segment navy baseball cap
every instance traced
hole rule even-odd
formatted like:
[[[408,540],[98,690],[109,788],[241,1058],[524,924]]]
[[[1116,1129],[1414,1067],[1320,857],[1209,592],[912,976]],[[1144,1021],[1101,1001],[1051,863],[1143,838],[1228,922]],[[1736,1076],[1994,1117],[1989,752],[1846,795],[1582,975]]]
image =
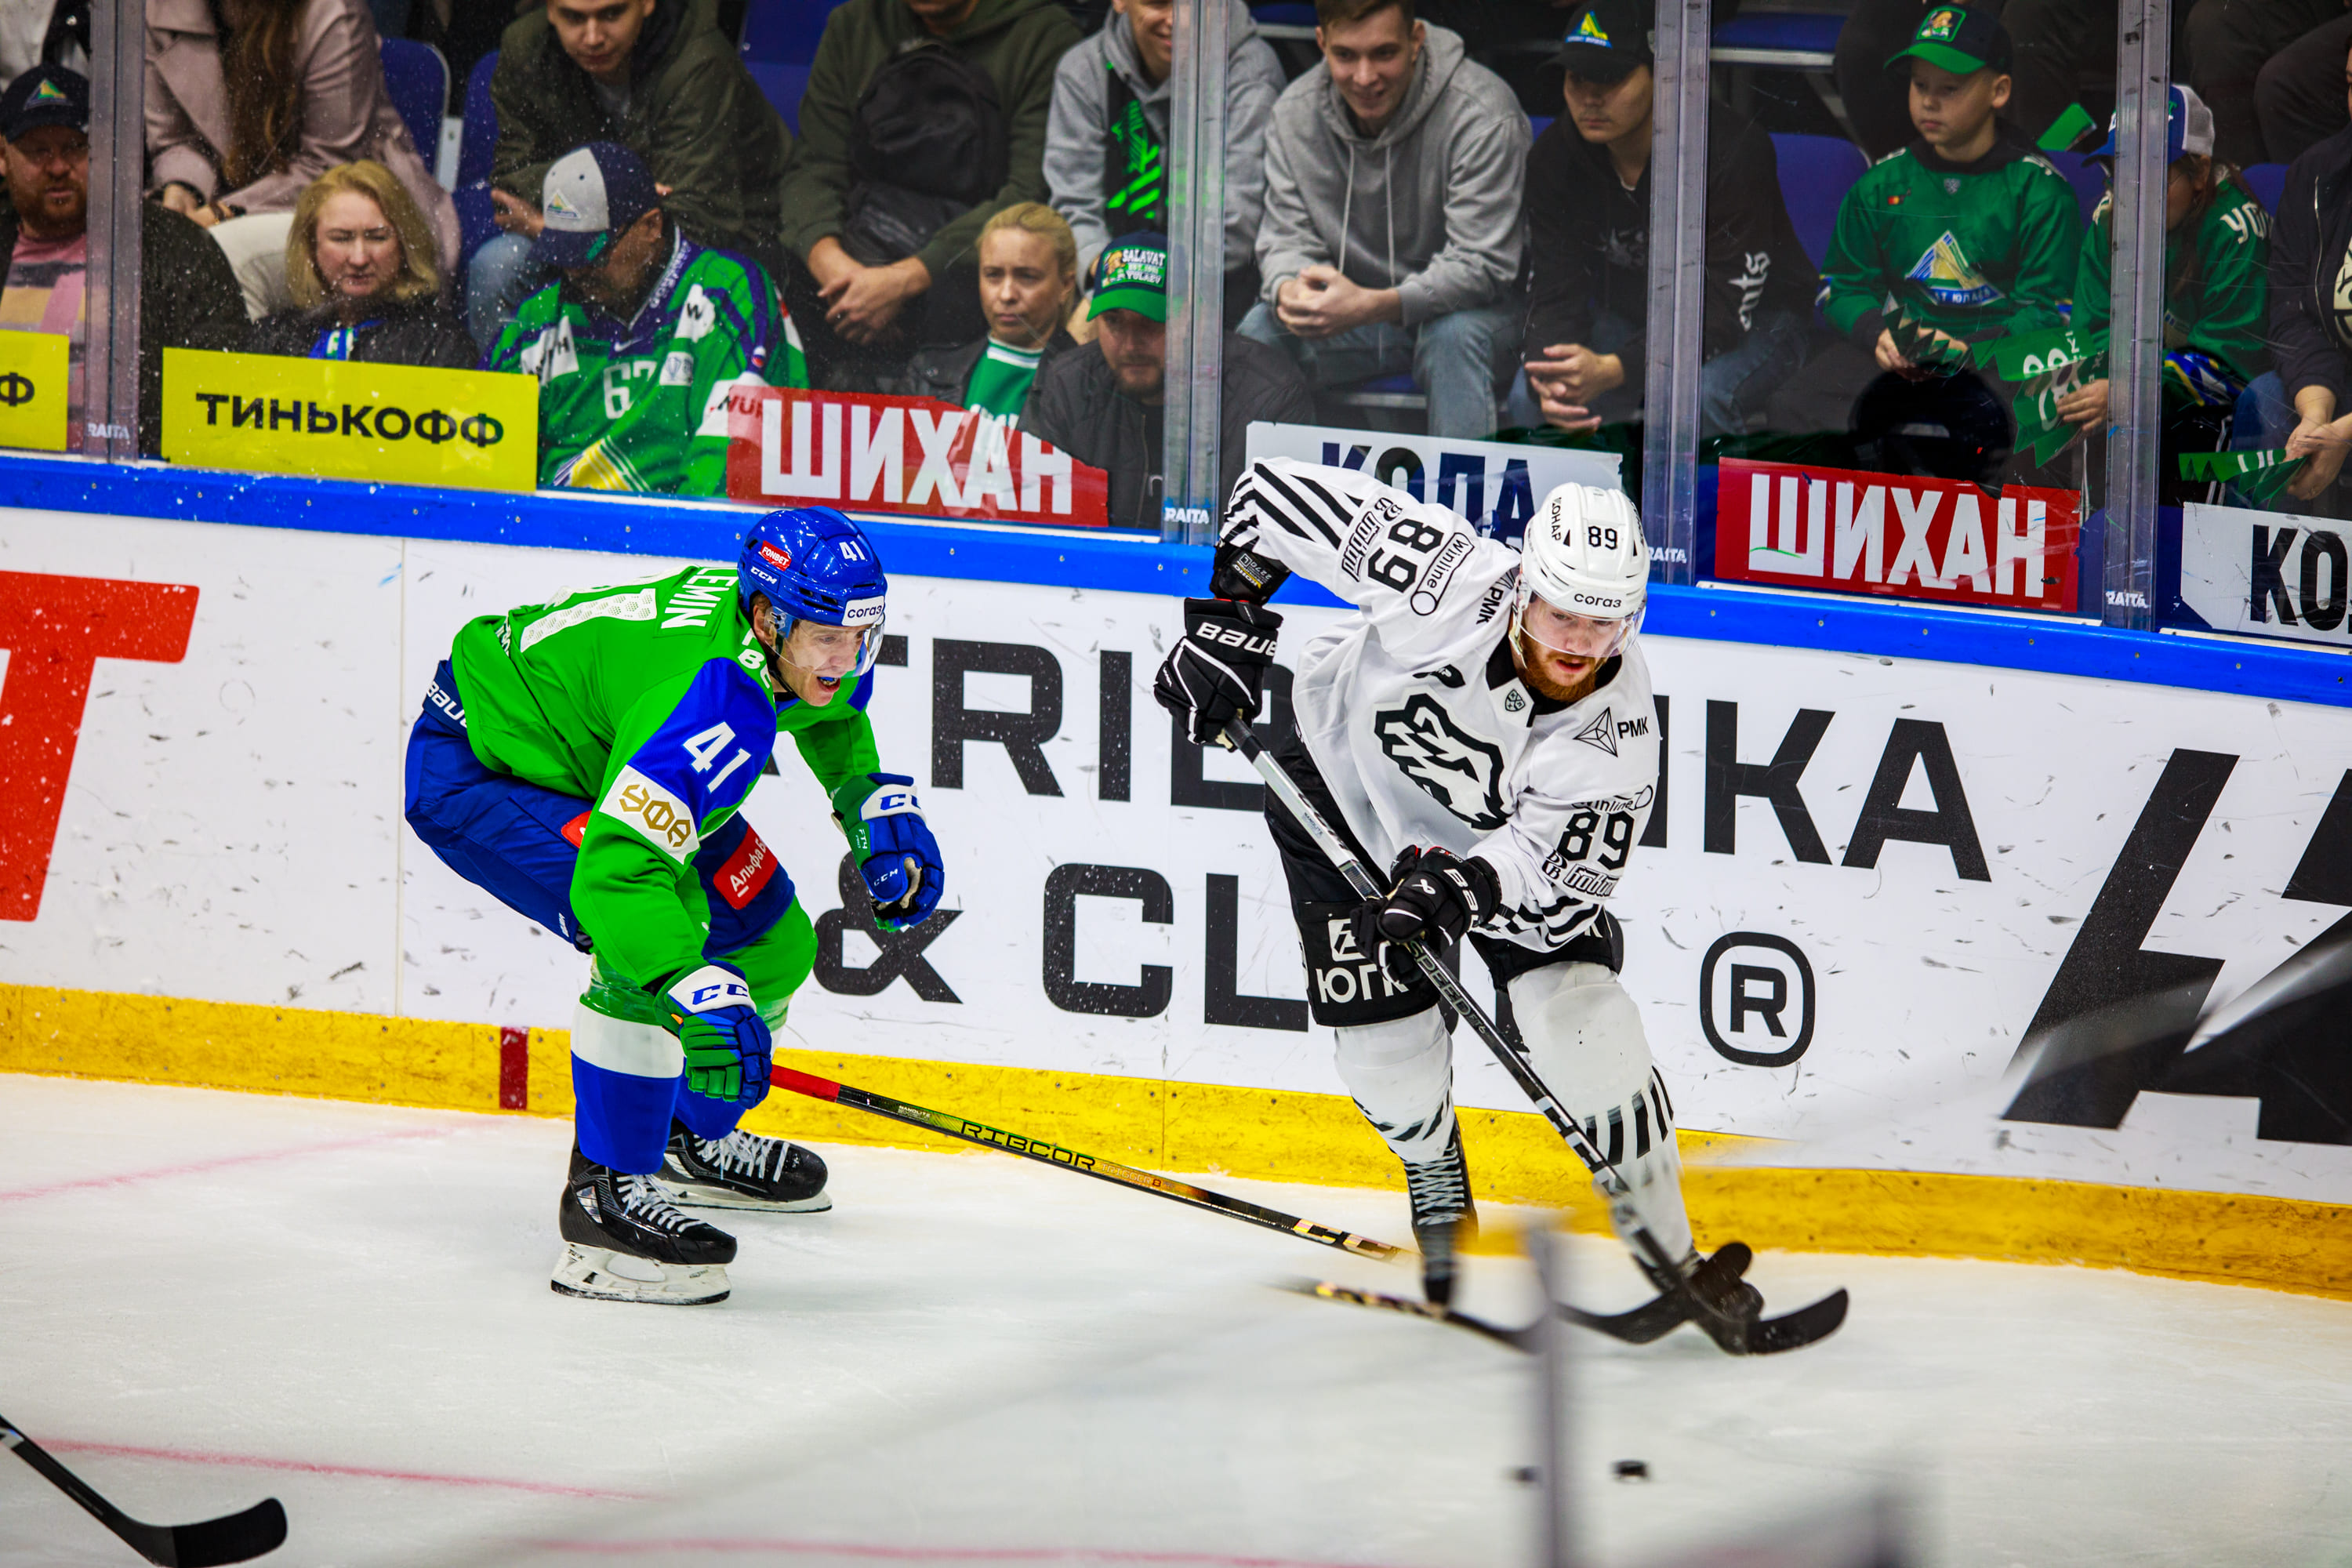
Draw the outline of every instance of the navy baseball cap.
[[[1635,0],[1586,0],[1571,15],[1553,63],[1565,67],[1570,74],[1581,79],[1609,83],[1622,80],[1640,66],[1654,66],[1652,40],[1653,17],[1649,6]]]
[[[45,126],[61,125],[87,131],[89,118],[89,90],[87,79],[79,73],[58,67],[42,64],[21,74],[0,93],[0,137],[16,138]]]
[[[535,261],[564,271],[592,267],[604,257],[615,237],[660,203],[651,173],[632,151],[614,142],[594,142],[568,153],[551,165],[543,181],[541,208],[544,225],[530,253]]]

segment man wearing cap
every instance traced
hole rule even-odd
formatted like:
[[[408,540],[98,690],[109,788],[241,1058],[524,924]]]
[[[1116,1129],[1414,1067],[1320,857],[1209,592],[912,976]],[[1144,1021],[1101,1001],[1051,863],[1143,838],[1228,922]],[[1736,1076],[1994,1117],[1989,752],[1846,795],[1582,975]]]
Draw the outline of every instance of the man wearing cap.
[[[83,449],[89,413],[85,401],[89,85],[79,73],[46,64],[23,73],[0,92],[0,138],[5,138],[7,203],[0,216],[0,329],[56,334],[69,339],[67,447]],[[141,203],[142,278],[140,299],[139,447],[142,456],[161,455],[161,357],[167,347],[233,350],[241,347],[249,324],[242,296],[226,257],[199,225],[154,203]]]
[[[1641,0],[1589,0],[1571,13],[1557,60],[1565,68],[1565,112],[1537,139],[1528,158],[1527,193],[1531,280],[1522,379],[1513,389],[1510,423],[1582,430],[1641,415],[1645,372],[1654,79],[1650,7]],[[1740,434],[1805,355],[1816,279],[1781,202],[1772,143],[1750,121],[1718,104],[1710,112],[1701,415],[1703,435]]]
[[[2180,481],[2173,458],[2180,452],[2216,451],[2226,436],[2238,398],[2271,359],[2264,335],[2270,217],[2233,169],[2214,160],[2215,118],[2193,88],[2177,84],[2169,89],[2165,199],[2164,436],[2159,481],[2161,504],[2209,499],[2201,485],[2193,489]],[[2106,347],[2111,289],[2112,195],[2100,202],[2082,251],[2071,325],[2079,341],[2094,352]],[[2102,376],[2057,399],[2054,412],[2095,439],[2104,437],[2110,407],[2108,381]],[[2091,157],[2106,163],[2112,182],[2116,137],[2112,119],[2106,142]]]
[[[1062,354],[1041,370],[1024,417],[1023,430],[1109,475],[1109,520],[1114,526],[1159,531],[1163,485],[1167,240],[1164,235],[1144,231],[1117,238],[1106,246],[1095,268],[1089,313],[1097,329],[1095,343]],[[1228,332],[1224,337],[1220,418],[1221,497],[1230,493],[1245,466],[1247,427],[1252,421],[1312,423],[1312,396],[1286,356],[1264,345]]]
[[[1468,59],[1459,34],[1415,19],[1411,0],[1317,0],[1317,42],[1325,58],[1277,99],[1267,141],[1265,216],[1256,241],[1262,299],[1240,324],[1241,334],[1286,351],[1318,386],[1339,386],[1409,370],[1428,396],[1428,433],[1442,437],[1484,438],[1496,427],[1496,374],[1507,363],[1521,312],[1508,297],[1521,265],[1521,200],[1531,129],[1513,92],[1494,72]]]
[[[798,339],[777,308],[772,284],[756,262],[688,240],[664,209],[651,174],[636,155],[614,142],[591,142],[551,164],[542,187],[542,225],[532,257],[562,277],[527,300],[486,355],[483,369],[534,374],[541,383],[540,482],[544,487],[723,495],[731,394],[770,385],[807,385]]]
[[[1842,423],[1853,405],[1859,436],[1939,427],[1974,454],[1958,478],[1995,479],[2013,436],[2004,396],[1985,383],[1971,362],[1978,344],[2062,326],[2074,285],[2083,226],[2073,188],[2045,158],[2005,132],[1995,117],[2010,99],[2011,43],[1999,20],[1983,12],[1941,4],[1925,14],[1909,46],[1888,60],[1888,68],[1906,73],[1915,141],[1868,170],[1843,197],[1822,268],[1821,309],[1845,344],[1807,365],[1775,408],[1775,422],[1808,430]]]

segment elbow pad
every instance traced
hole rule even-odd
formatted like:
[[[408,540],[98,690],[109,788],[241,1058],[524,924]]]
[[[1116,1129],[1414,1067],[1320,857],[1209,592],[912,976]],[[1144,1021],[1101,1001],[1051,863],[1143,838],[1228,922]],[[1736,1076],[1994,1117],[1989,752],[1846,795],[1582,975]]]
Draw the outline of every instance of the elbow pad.
[[[1216,548],[1210,593],[1213,597],[1263,605],[1291,574],[1289,567],[1228,541],[1221,541]]]

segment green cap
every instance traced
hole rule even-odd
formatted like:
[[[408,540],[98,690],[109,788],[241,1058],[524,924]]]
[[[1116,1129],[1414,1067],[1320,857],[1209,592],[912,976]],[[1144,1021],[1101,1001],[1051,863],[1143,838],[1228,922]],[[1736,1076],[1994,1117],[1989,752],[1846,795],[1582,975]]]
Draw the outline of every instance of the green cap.
[[[1973,11],[1963,5],[1943,4],[1929,10],[1915,32],[1911,45],[1886,60],[1890,68],[1906,58],[1916,58],[1957,74],[1968,75],[1989,67],[2002,72],[2010,71],[2012,55],[2010,37],[1997,17],[1988,12]]]
[[[1145,230],[1113,240],[1101,253],[1095,270],[1094,294],[1088,312],[1089,320],[1111,310],[1129,310],[1162,323],[1167,318],[1167,242],[1163,234]]]

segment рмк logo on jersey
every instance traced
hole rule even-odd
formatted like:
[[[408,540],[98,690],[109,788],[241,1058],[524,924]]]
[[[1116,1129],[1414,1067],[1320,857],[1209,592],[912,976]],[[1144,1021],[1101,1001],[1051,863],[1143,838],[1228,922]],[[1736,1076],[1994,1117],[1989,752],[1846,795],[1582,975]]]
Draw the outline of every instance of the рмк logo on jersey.
[[[1459,729],[1438,700],[1425,692],[1413,694],[1401,710],[1382,710],[1375,716],[1374,731],[1385,754],[1417,785],[1468,826],[1479,831],[1492,831],[1506,823],[1499,788],[1505,760],[1497,745]]]
[[[1930,299],[1941,305],[1965,307],[1981,305],[2004,297],[1998,288],[1990,284],[1974,266],[1953,234],[1947,229],[1905,276],[1910,280],[1922,282]]]

